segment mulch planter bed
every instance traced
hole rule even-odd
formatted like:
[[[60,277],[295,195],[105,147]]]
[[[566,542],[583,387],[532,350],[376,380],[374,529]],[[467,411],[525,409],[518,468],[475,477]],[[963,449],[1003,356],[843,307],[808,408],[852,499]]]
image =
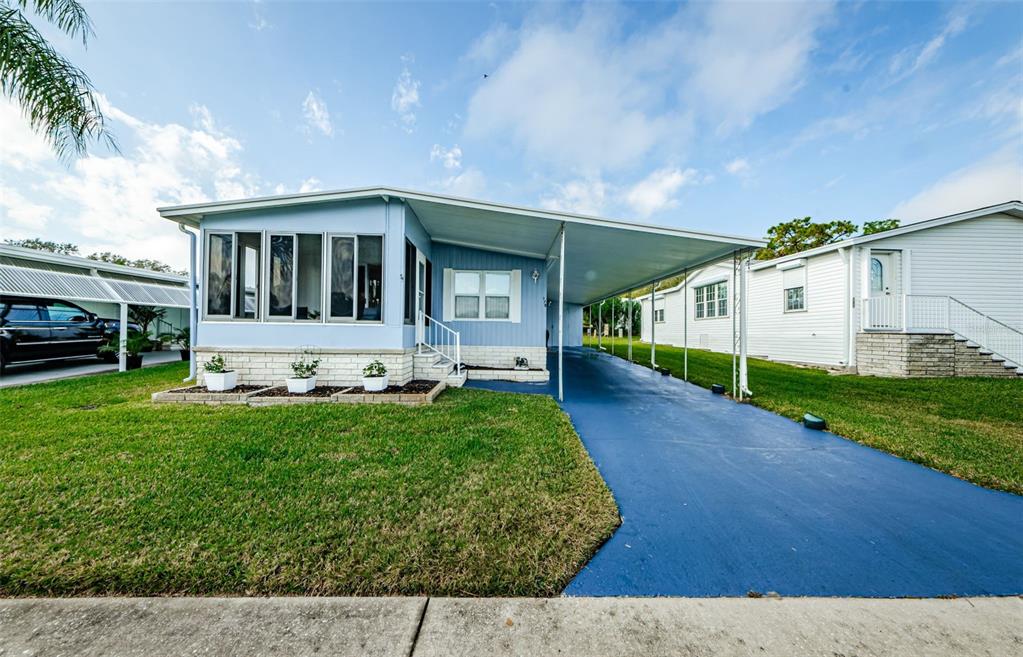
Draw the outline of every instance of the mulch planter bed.
[[[183,388],[173,389],[167,392],[174,393],[197,394],[219,394],[218,392],[209,390],[206,386],[200,386],[199,385]],[[222,392],[229,393],[247,393],[262,390],[267,387],[264,385],[236,385],[232,390]]]
[[[347,390],[349,388],[342,386],[318,386],[306,393],[290,393],[286,386],[278,386],[264,389],[251,396],[255,398],[270,397],[287,397],[306,398],[323,397],[328,398],[337,393]]]
[[[395,394],[422,394],[431,392],[438,382],[427,380],[413,380],[403,386],[392,385],[383,390],[370,392],[359,386],[353,387],[345,390],[340,394],[370,394],[374,395]]]

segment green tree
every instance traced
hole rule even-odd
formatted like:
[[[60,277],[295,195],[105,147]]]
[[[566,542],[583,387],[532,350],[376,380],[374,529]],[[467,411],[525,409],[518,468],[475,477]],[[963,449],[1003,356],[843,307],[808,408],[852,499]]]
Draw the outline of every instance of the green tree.
[[[182,273],[162,262],[150,259],[131,259],[115,253],[109,252],[99,252],[88,255],[87,258],[108,263],[165,273]]]
[[[38,238],[30,238],[18,240],[6,239],[5,243],[9,245],[25,248],[50,252],[65,255],[77,255],[79,250],[77,245],[70,243],[60,243]]]
[[[813,222],[810,216],[782,222],[771,227],[767,232],[767,245],[757,252],[756,259],[766,260],[829,244],[853,236],[858,227],[850,221],[838,220],[827,222]]]
[[[898,228],[901,223],[899,219],[890,219],[885,219],[865,222],[863,225],[862,232],[863,235],[868,235]]]
[[[150,325],[154,322],[165,319],[166,310],[162,308],[158,308],[147,306],[129,306],[129,319],[140,326],[141,333],[147,337],[150,333]]]
[[[0,0],[0,90],[18,103],[33,129],[45,137],[59,157],[66,160],[72,155],[82,155],[92,140],[102,140],[116,150],[116,144],[106,125],[96,92],[86,74],[75,66],[41,35],[29,20],[27,13],[49,22],[72,39],[81,39],[84,46],[93,34],[92,24],[84,8],[75,0]]]
[[[624,335],[628,330],[628,316],[631,311],[633,321],[632,326],[633,335],[638,335],[640,330],[641,310],[640,301],[615,297],[605,300],[602,304],[598,302],[588,307],[583,319],[584,327],[596,329],[599,318],[603,326],[610,327],[606,330],[611,330],[612,317],[616,328],[621,329]]]

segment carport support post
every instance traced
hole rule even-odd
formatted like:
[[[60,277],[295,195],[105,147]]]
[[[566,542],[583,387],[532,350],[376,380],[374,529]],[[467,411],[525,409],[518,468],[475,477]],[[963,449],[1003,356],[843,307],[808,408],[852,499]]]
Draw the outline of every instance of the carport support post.
[[[742,400],[744,395],[751,395],[748,384],[747,354],[748,350],[747,345],[748,334],[747,327],[747,319],[748,303],[747,299],[748,279],[749,255],[744,253],[740,261],[739,283],[740,301],[739,332],[740,345],[739,364],[739,399]]]
[[[118,368],[119,372],[125,372],[127,368],[126,357],[127,336],[128,326],[128,304],[122,302],[120,305],[120,313],[118,363]]]
[[[559,311],[558,316],[559,320],[558,343],[558,387],[559,401],[563,401],[563,382],[564,378],[563,359],[563,351],[564,341],[563,337],[564,329],[564,288],[565,266],[565,227],[562,223],[559,265]]]
[[[632,332],[633,310],[633,300],[630,295],[628,302],[627,310],[628,314],[627,324],[628,326],[628,359],[631,363],[633,359],[632,348]]]
[[[651,311],[651,365],[652,369],[656,369],[655,348],[656,348],[655,331],[655,292],[657,284],[656,280],[651,283],[650,303]]]
[[[602,321],[602,307],[604,302],[602,299],[598,305],[598,350],[602,350],[602,330],[603,326]]]
[[[688,310],[687,306],[688,300],[688,269],[684,270],[683,291],[683,330],[684,352],[684,358],[683,377],[684,381],[688,381],[688,342],[687,338],[688,320]]]
[[[615,297],[612,297],[611,302],[611,354],[614,355],[615,341],[616,343],[615,337],[616,326],[615,317]]]

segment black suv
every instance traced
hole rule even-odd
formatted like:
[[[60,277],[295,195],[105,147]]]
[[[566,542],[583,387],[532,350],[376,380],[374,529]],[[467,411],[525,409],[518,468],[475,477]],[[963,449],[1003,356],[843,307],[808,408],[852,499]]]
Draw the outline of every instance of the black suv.
[[[0,371],[10,363],[59,359],[89,356],[98,356],[110,359],[117,356],[97,353],[99,348],[110,339],[117,340],[119,324],[116,320],[104,320],[74,304],[63,300],[4,296],[0,300]]]

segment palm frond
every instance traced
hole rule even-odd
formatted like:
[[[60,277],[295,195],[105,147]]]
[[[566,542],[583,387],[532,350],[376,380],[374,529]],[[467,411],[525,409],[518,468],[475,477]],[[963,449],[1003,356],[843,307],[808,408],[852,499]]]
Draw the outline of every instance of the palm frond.
[[[31,8],[39,15],[45,18],[58,27],[69,36],[73,38],[80,35],[83,43],[94,34],[92,23],[84,7],[75,0],[15,0],[23,10]]]
[[[85,74],[51,46],[18,9],[0,3],[0,90],[17,101],[33,129],[43,133],[61,159],[68,159],[71,154],[82,155],[91,140],[101,140],[116,151],[116,142],[106,128],[104,117],[93,86]]]

